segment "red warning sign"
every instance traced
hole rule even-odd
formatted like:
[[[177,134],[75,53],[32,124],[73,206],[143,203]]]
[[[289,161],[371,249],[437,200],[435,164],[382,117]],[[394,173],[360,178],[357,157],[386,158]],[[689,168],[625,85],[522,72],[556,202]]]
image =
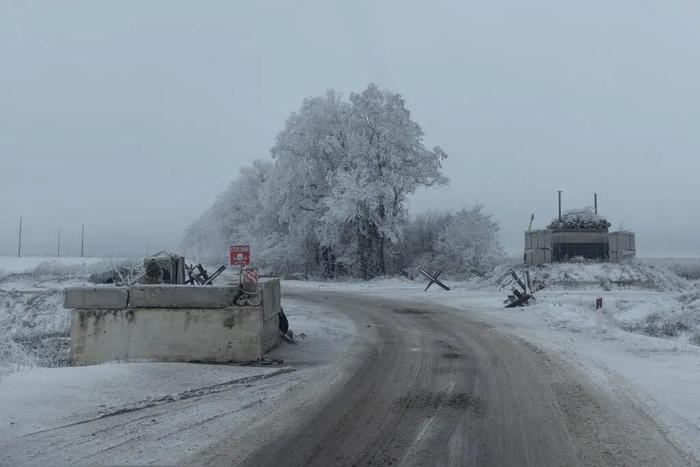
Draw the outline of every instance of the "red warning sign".
[[[235,266],[246,266],[250,264],[250,245],[231,245],[229,251],[229,261],[230,265]]]

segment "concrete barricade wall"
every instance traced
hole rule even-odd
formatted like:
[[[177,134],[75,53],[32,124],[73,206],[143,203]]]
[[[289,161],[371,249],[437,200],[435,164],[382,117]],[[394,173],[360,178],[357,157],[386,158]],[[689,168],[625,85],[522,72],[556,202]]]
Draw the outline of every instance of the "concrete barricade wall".
[[[551,262],[551,243],[552,245],[551,231],[547,230],[534,230],[525,232],[525,255],[524,260],[527,265],[532,266],[543,264]]]
[[[279,279],[270,279],[262,281],[261,285],[261,304],[264,310],[264,316],[265,320],[270,319],[277,315],[280,311],[281,307],[281,292]]]
[[[618,232],[613,232],[609,234],[609,258],[611,262],[621,262],[633,259],[636,255],[635,233],[631,232],[620,231]]]
[[[240,288],[236,287],[204,286],[174,285],[139,285],[129,287],[129,308],[223,308],[235,305],[236,298],[241,294]]]
[[[279,320],[279,313],[281,310],[281,288],[279,279],[267,279],[262,282],[260,291],[261,295],[261,304],[263,308],[263,323],[262,334],[263,348],[269,349],[277,345],[280,341]]]
[[[116,309],[123,309],[127,307],[128,299],[128,289],[121,287],[94,287],[92,288],[67,288],[64,293],[64,307],[75,309],[103,309],[107,310]]]
[[[243,362],[260,360],[267,351],[279,343],[278,314],[280,307],[280,280],[274,279],[261,283],[261,302],[259,306],[236,306],[235,301],[241,291],[236,287],[182,286],[137,286],[129,288],[110,287],[67,289],[65,295],[65,306],[71,308],[71,343],[73,363],[79,365],[125,360],[177,361],[194,362]]]

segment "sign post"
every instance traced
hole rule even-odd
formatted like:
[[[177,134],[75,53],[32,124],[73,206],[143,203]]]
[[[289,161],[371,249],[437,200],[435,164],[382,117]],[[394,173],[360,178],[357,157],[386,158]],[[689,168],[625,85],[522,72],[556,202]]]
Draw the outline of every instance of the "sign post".
[[[231,266],[239,266],[239,284],[241,283],[243,267],[250,264],[250,245],[232,245],[229,249],[229,262]]]

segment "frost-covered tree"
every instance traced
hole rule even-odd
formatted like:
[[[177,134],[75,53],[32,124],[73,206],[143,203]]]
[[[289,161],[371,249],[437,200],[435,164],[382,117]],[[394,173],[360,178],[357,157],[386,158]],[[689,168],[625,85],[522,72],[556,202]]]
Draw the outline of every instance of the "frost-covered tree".
[[[335,275],[336,254],[334,242],[321,242],[318,236],[323,234],[322,230],[327,209],[326,201],[332,190],[333,176],[347,160],[347,124],[351,106],[342,100],[334,91],[328,91],[325,96],[305,99],[301,109],[289,117],[283,130],[277,135],[276,143],[271,152],[275,163],[270,191],[266,194],[267,204],[275,206],[280,222],[288,226],[290,240],[301,247],[297,251],[303,258],[305,272],[312,273],[319,266],[325,276]]]
[[[278,234],[279,226],[275,223],[276,218],[264,215],[267,211],[261,195],[267,191],[272,166],[271,162],[258,160],[250,167],[242,168],[239,175],[217,199],[213,205],[185,230],[182,246],[188,256],[201,260],[218,262],[224,260],[230,243],[248,243],[254,246],[253,253],[258,255],[258,260],[264,259],[279,241]]]
[[[445,265],[446,271],[455,273],[475,271],[479,273],[490,271],[504,255],[498,239],[499,226],[497,222],[493,220],[491,215],[484,212],[481,204],[469,209],[463,209],[452,215],[445,229],[439,237],[435,248],[437,261]]]
[[[413,269],[415,274],[422,267],[434,267],[435,249],[438,240],[446,228],[451,218],[451,213],[444,211],[429,211],[427,212],[419,213],[414,217],[406,221],[403,230],[403,239],[400,244],[395,247],[391,256],[392,262],[391,270],[400,270]]]
[[[349,123],[349,166],[335,177],[336,187],[343,187],[342,180],[352,180],[354,187],[364,193],[359,214],[355,219],[355,228],[358,233],[358,255],[362,276],[369,277],[386,273],[386,244],[399,242],[402,236],[401,221],[405,215],[406,197],[420,187],[426,187],[446,183],[447,179],[441,173],[441,163],[448,155],[437,146],[430,150],[423,145],[423,133],[420,125],[413,121],[402,97],[398,94],[379,90],[376,85],[371,84],[363,92],[350,95],[352,106]],[[346,217],[351,213],[346,212],[339,215]],[[336,189],[336,196],[342,195]]]
[[[422,129],[411,117],[401,96],[370,85],[363,92],[351,95],[349,101],[343,101],[337,93],[329,90],[324,96],[305,99],[300,110],[290,115],[271,150],[272,164],[259,162],[251,168],[243,170],[240,176],[206,213],[187,230],[184,247],[196,256],[221,255],[228,243],[250,242],[259,263],[267,265],[276,272],[294,270],[331,277],[337,274],[354,274],[366,278],[384,274],[397,264],[392,257],[398,252],[406,219],[406,197],[419,188],[447,183],[441,172],[441,163],[447,156],[438,146],[430,150],[424,147]]]

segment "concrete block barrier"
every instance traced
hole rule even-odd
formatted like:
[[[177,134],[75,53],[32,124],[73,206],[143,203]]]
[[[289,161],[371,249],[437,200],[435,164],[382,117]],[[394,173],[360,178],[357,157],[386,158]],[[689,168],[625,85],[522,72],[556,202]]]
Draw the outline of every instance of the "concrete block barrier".
[[[261,300],[261,304],[264,310],[264,319],[267,320],[273,318],[280,312],[281,306],[281,288],[279,279],[268,279],[261,282],[260,286]]]
[[[129,308],[225,308],[234,305],[236,299],[241,293],[240,288],[232,286],[200,286],[178,285],[141,285],[129,287]]]
[[[66,288],[64,292],[64,307],[66,308],[91,310],[92,309],[110,310],[127,308],[128,299],[128,289],[119,287],[94,287],[90,288],[83,287],[79,288]]]
[[[257,361],[266,353],[262,341],[262,323],[259,309],[252,307],[236,307],[227,309],[159,309],[99,311],[95,310],[74,310],[71,331],[71,336],[74,342],[72,357],[75,364],[83,365],[114,361],[146,360],[153,361],[218,362],[216,363]],[[266,345],[277,345],[269,341]]]
[[[71,309],[71,340],[72,362],[77,365],[94,364],[111,361],[127,361],[240,362],[256,361],[262,359],[265,353],[280,342],[278,314],[280,307],[280,280],[272,279],[261,284],[261,301],[259,306],[235,306],[235,299],[241,294],[238,287],[181,286],[171,285],[66,289],[65,306]]]

